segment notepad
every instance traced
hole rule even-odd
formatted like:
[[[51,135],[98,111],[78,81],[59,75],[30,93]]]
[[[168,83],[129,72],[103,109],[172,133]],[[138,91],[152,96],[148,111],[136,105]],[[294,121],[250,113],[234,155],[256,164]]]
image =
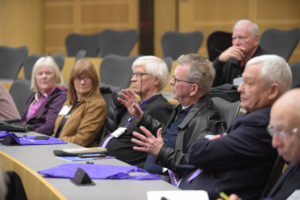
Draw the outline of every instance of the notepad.
[[[107,150],[106,148],[98,147],[94,147],[90,148],[76,148],[70,149],[54,150],[53,153],[57,156],[77,156],[85,154],[101,154],[105,155],[107,154]]]
[[[148,191],[147,194],[147,199],[150,200],[163,200],[161,199],[170,200],[180,200],[184,199],[193,200],[209,200],[208,194],[206,191],[202,190],[175,190],[173,191]]]

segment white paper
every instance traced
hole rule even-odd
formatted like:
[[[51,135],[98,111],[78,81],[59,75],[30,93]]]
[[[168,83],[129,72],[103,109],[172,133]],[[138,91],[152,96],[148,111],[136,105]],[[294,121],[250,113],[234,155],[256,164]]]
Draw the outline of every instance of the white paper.
[[[150,200],[160,200],[164,199],[169,200],[209,200],[208,194],[206,191],[202,190],[176,190],[172,191],[151,191],[147,192],[147,199]]]
[[[286,199],[289,200],[299,200],[300,198],[300,189],[299,189],[295,191]]]

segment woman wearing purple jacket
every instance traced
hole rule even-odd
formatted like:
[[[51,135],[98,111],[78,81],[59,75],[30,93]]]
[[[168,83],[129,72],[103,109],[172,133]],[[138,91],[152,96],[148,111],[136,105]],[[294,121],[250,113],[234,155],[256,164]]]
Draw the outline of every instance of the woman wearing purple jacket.
[[[66,100],[67,96],[67,90],[64,84],[63,78],[57,65],[53,58],[50,56],[46,56],[38,59],[33,68],[32,75],[31,83],[31,87],[34,92],[27,101],[25,110],[22,117],[22,121],[29,125],[33,127],[34,131],[48,135],[51,135],[53,132],[55,122],[59,112],[63,104]]]

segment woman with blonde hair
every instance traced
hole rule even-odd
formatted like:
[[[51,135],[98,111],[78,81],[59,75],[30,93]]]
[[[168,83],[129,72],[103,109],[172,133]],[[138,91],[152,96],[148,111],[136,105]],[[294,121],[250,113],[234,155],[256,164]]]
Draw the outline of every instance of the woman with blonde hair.
[[[63,79],[59,69],[54,59],[50,56],[46,56],[38,59],[34,65],[32,73],[31,87],[34,92],[27,101],[25,110],[22,117],[22,121],[33,128],[34,131],[48,135],[52,134],[54,127],[55,121],[60,110],[67,97],[67,89],[64,85]]]

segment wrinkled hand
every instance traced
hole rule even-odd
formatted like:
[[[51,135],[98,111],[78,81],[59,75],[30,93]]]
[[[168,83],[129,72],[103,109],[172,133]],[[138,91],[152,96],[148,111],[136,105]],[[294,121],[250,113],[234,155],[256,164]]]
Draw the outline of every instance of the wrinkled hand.
[[[137,132],[133,132],[133,136],[134,136],[139,139],[132,138],[131,141],[140,146],[134,146],[133,149],[137,151],[140,151],[148,153],[154,156],[157,156],[164,143],[163,141],[162,134],[162,128],[160,128],[157,132],[157,137],[154,136],[149,130],[142,126],[140,128],[145,134],[145,136]]]
[[[123,89],[121,93],[119,93],[118,101],[119,101],[124,104],[128,111],[136,120],[140,121],[142,117],[143,113],[143,112],[140,107],[136,98],[135,94],[129,89]]]
[[[231,46],[222,53],[221,54],[219,57],[219,59],[221,62],[225,62],[229,60],[229,59],[233,57],[234,58],[240,61],[244,59],[245,56],[243,52],[244,50],[245,49],[241,47]]]

